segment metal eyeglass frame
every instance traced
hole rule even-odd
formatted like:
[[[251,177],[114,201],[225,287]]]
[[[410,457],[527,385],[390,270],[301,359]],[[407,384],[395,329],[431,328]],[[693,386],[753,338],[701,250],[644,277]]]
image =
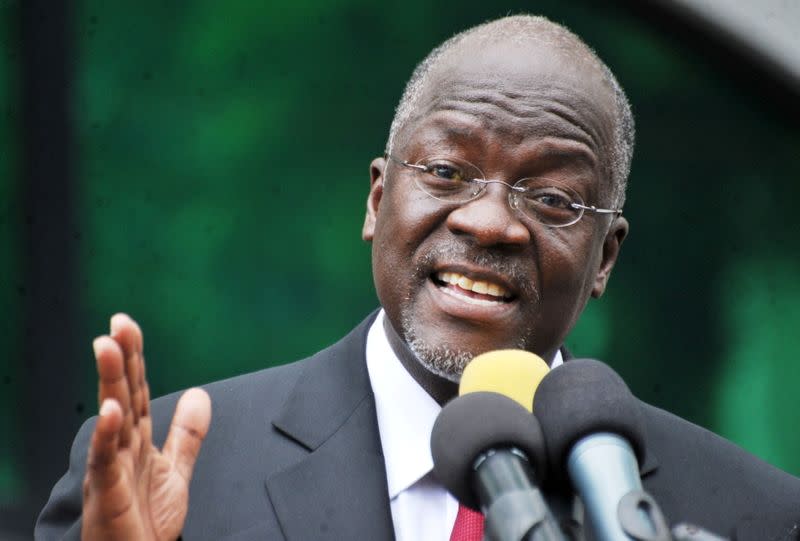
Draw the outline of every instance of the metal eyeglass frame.
[[[623,209],[611,209],[599,208],[593,205],[585,205],[581,203],[570,202],[570,206],[574,209],[581,210],[580,214],[572,221],[565,224],[558,225],[550,224],[541,221],[523,212],[526,216],[539,222],[548,227],[558,228],[567,227],[576,223],[581,219],[586,211],[604,215],[611,214],[618,216],[622,214]],[[501,180],[473,178],[465,181],[470,184],[478,184],[484,186],[491,184],[502,184],[508,187],[512,191],[524,193],[526,189],[515,184],[513,185]],[[429,169],[426,165],[413,164],[405,160],[401,160],[393,155],[386,153],[384,157],[402,166],[418,171],[428,173]],[[461,202],[450,202],[461,205],[479,198],[486,191],[483,189],[477,194],[471,198]],[[439,199],[422,188],[422,191],[427,195],[435,199],[447,202],[449,201]],[[519,211],[515,205],[511,204],[512,208]],[[479,168],[475,168],[482,173]],[[577,193],[576,196],[580,197]]]

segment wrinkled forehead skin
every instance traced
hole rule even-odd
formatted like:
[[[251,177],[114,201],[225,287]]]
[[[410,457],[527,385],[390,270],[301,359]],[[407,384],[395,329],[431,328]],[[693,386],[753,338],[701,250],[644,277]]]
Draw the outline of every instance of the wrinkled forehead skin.
[[[429,83],[423,91],[414,112],[398,136],[399,149],[414,135],[415,128],[438,111],[451,111],[464,113],[481,122],[483,128],[513,141],[521,141],[549,137],[566,139],[583,148],[594,162],[604,185],[610,180],[607,162],[613,139],[615,117],[614,95],[595,59],[583,47],[576,45],[568,48],[534,40],[522,42],[466,42],[451,50],[432,71]]]

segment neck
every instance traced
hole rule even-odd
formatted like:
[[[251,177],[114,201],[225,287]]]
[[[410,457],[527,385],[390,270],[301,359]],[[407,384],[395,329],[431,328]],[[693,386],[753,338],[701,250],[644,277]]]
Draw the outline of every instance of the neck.
[[[439,404],[443,405],[456,396],[458,392],[458,384],[435,374],[426,369],[419,361],[390,323],[388,317],[384,317],[383,325],[390,345],[403,366],[419,385]]]

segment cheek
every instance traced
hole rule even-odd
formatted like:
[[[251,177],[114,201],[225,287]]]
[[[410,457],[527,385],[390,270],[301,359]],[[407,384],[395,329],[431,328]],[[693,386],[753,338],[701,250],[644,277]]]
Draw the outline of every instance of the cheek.
[[[542,301],[552,301],[560,303],[563,309],[571,305],[582,307],[589,295],[597,265],[597,258],[594,239],[591,231],[574,230],[575,236],[572,231],[558,230],[551,230],[552,232],[539,238],[539,259],[542,288]]]
[[[392,253],[402,253],[406,257],[415,251],[431,233],[439,221],[440,208],[436,201],[418,190],[410,189],[406,190],[387,190],[377,217],[375,238],[379,245],[372,250],[387,250]]]
[[[435,205],[436,201],[416,190],[390,190],[384,195],[376,221],[375,233],[372,244],[373,271],[377,290],[380,300],[385,307],[395,301],[408,297],[414,284],[410,283],[414,275],[420,248],[435,229],[440,220],[437,216]]]
[[[560,345],[578,320],[590,296],[594,275],[591,269],[593,258],[587,252],[590,243],[566,235],[561,232],[537,237],[537,257],[539,277],[540,298],[531,315],[533,321],[537,322],[534,339],[540,350],[547,351]]]

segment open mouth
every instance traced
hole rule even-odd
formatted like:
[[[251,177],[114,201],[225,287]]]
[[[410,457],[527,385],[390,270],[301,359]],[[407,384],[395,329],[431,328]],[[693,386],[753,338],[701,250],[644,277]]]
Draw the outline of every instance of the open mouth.
[[[443,271],[432,274],[431,279],[441,291],[468,303],[477,305],[490,306],[506,304],[514,300],[513,294],[501,285],[487,280],[473,279],[461,273],[450,271]]]

